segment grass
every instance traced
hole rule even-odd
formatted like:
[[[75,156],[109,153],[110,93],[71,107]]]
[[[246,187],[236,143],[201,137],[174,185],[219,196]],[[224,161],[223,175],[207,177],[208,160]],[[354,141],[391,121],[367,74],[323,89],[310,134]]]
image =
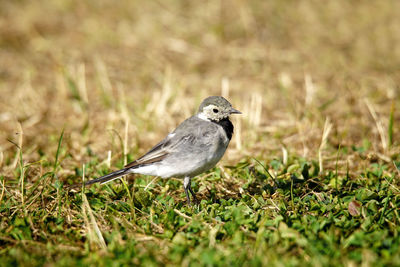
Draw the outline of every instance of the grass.
[[[0,261],[3,266],[140,265],[231,266],[398,266],[400,259],[400,176],[399,93],[400,39],[397,1],[364,2],[354,1],[239,1],[235,0],[195,2],[173,1],[81,1],[17,1],[0,3],[0,167]],[[122,181],[71,190],[70,185],[98,177],[118,168],[144,153],[184,119],[194,113],[201,100],[210,95],[225,95],[244,115],[233,118],[235,132],[227,153],[217,167],[193,179],[192,186],[201,202],[196,206],[187,207],[181,179],[164,180],[142,175],[128,176]]]

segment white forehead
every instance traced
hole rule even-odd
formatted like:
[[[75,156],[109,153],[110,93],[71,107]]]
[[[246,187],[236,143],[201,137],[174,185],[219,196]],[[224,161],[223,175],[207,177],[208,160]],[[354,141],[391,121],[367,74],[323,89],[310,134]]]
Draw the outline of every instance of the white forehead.
[[[210,104],[206,106],[203,108],[208,110],[212,109],[216,109],[214,108],[218,109],[221,108],[213,104]]]

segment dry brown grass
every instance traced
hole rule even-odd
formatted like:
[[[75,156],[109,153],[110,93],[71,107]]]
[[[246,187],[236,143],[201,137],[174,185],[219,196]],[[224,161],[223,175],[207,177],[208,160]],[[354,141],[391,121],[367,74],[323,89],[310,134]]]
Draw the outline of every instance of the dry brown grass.
[[[200,4],[171,1],[117,1],[86,2],[60,1],[52,3],[45,1],[1,2],[0,34],[1,60],[0,78],[2,95],[0,102],[0,125],[1,165],[10,179],[16,166],[17,148],[7,139],[22,143],[24,162],[34,162],[40,159],[38,151],[45,155],[55,155],[56,140],[64,127],[70,160],[61,163],[65,172],[87,160],[86,146],[106,161],[108,149],[112,151],[112,159],[120,157],[122,152],[113,137],[117,133],[123,138],[128,126],[127,151],[136,155],[142,153],[185,118],[194,112],[201,99],[209,95],[223,94],[245,113],[235,121],[237,135],[224,162],[241,160],[246,155],[258,155],[263,158],[280,157],[282,145],[291,153],[317,159],[325,121],[329,119],[331,130],[325,137],[322,156],[328,158],[338,147],[361,146],[364,139],[371,142],[370,152],[386,160],[398,152],[398,123],[394,124],[394,144],[388,144],[387,136],[388,122],[391,106],[399,104],[400,31],[397,1],[383,1],[372,3],[341,1],[328,2],[308,1],[281,3],[277,1],[247,3],[240,1],[209,1]],[[349,153],[351,167],[358,166],[361,159]],[[395,108],[395,123],[400,118]]]

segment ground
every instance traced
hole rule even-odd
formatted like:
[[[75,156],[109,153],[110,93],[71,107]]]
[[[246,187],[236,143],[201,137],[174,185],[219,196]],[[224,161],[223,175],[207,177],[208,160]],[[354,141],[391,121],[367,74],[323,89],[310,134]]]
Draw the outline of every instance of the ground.
[[[400,2],[394,0],[382,1],[260,1],[221,0],[217,1],[125,1],[21,0],[0,2],[0,258],[3,266],[141,265],[224,266],[397,266],[400,261],[400,115],[399,111],[400,97]],[[73,185],[118,169],[147,151],[183,120],[194,113],[202,99],[210,95],[224,95],[243,115],[231,118],[236,130],[227,152],[216,168],[193,179],[192,186],[200,201],[197,205],[187,207],[181,179],[164,180],[142,175],[128,176],[122,181],[82,188]]]

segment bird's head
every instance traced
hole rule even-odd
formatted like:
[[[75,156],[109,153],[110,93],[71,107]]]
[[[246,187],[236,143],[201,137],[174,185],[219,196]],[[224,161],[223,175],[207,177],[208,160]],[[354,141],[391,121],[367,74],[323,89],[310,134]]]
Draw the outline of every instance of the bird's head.
[[[237,110],[232,107],[231,103],[224,98],[220,96],[211,96],[204,99],[199,108],[198,113],[198,117],[205,120],[214,121],[219,121],[225,118],[229,117],[229,115],[234,114],[241,114],[241,112]]]

